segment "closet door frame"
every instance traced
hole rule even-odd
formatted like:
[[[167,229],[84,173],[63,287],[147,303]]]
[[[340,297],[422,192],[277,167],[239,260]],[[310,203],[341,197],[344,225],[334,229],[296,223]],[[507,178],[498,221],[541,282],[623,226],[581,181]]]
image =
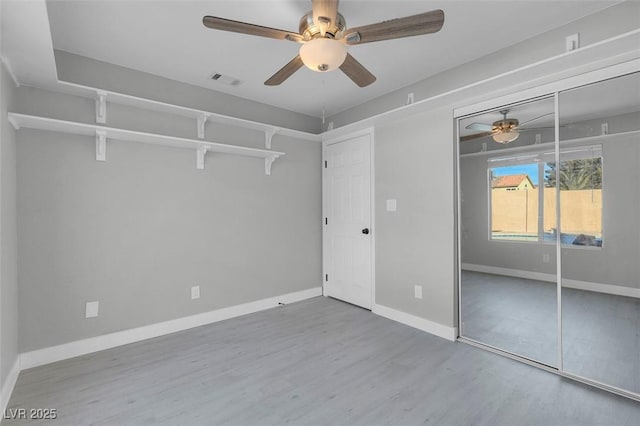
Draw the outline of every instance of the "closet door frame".
[[[559,96],[561,92],[596,83],[640,71],[640,59],[633,60],[571,77],[529,89],[489,99],[454,109],[455,141],[454,140],[455,163],[454,180],[456,224],[455,228],[456,258],[454,275],[456,279],[458,335],[458,340],[463,342],[536,367],[628,398],[640,401],[640,394],[632,392],[591,379],[566,372],[563,368],[562,332],[562,247],[558,239],[556,243],[557,330],[557,369],[513,353],[461,336],[462,312],[461,300],[462,296],[461,281],[461,204],[459,134],[459,126],[460,120],[471,115],[505,106],[539,98],[552,96],[554,100],[555,118],[555,137],[554,148],[556,165],[560,160],[559,109]],[[560,192],[556,181],[556,223],[560,225]]]

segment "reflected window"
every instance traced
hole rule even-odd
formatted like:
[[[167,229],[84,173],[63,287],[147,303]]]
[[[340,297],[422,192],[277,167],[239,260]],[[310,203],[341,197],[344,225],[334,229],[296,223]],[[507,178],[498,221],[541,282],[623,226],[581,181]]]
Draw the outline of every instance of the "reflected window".
[[[491,199],[491,238],[501,240],[537,241],[539,236],[538,225],[538,190],[539,180],[538,165],[534,163],[489,168],[489,176]]]
[[[556,186],[560,189],[561,232],[560,239],[564,246],[582,246],[601,247],[603,242],[602,231],[603,190],[602,181],[602,150],[600,146],[566,148],[560,152],[560,166],[556,167],[554,152],[529,153],[523,156],[492,158],[488,161],[488,170],[490,194],[490,239],[497,240],[541,242],[556,242],[558,227],[556,223]]]

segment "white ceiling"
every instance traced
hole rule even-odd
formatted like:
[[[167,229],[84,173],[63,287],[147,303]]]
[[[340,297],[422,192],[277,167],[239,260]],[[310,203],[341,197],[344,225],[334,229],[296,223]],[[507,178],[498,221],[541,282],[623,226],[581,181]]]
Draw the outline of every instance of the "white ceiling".
[[[537,0],[485,1],[404,1],[342,0],[339,11],[346,17],[348,27],[354,27],[440,8],[446,12],[443,30],[435,34],[350,47],[350,52],[377,77],[377,82],[366,88],[359,88],[340,72],[322,74],[303,68],[280,86],[270,87],[262,85],[265,80],[297,54],[300,45],[290,42],[207,29],[202,24],[203,15],[212,15],[297,32],[299,18],[312,7],[309,0],[213,1],[164,0],[160,1],[49,0],[47,3],[54,48],[77,54],[318,117],[322,115],[323,108],[330,115],[537,35],[619,2],[615,1],[549,1]],[[215,72],[240,79],[243,83],[237,86],[225,86],[208,79]]]
[[[55,59],[51,40],[46,3],[42,1],[10,1],[4,0],[0,6],[1,19],[0,24],[2,38],[0,50],[3,57],[16,80],[23,84],[38,86],[49,86],[58,82],[55,64]],[[24,22],[29,22],[29,28],[37,28],[36,32],[25,30]]]

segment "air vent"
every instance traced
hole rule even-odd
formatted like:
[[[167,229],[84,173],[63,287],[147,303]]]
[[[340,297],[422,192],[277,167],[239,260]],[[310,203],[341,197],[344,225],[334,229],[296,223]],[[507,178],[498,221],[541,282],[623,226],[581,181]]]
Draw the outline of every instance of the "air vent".
[[[215,81],[215,82],[227,85],[234,86],[238,85],[242,83],[239,79],[225,75],[217,73],[216,73],[211,76],[211,80]]]

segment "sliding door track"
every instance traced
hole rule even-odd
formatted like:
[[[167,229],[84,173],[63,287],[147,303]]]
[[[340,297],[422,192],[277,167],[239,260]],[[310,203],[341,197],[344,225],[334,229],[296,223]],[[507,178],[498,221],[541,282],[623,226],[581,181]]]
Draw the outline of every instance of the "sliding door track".
[[[571,380],[584,384],[621,396],[640,402],[640,394],[628,391],[577,375],[559,370],[558,368],[523,357],[515,354],[465,337],[460,336],[456,339],[460,342],[500,355],[514,360],[546,371]]]

